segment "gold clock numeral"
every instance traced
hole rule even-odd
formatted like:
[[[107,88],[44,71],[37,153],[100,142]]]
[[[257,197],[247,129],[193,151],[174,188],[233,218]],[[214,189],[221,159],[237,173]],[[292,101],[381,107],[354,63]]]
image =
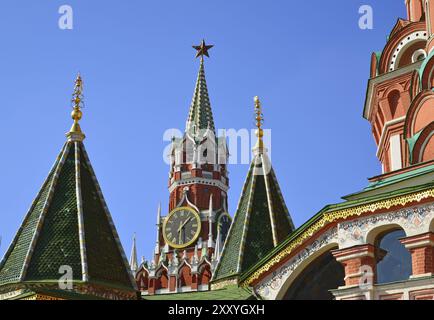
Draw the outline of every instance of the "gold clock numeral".
[[[175,236],[172,240],[172,243],[177,244],[177,240]]]

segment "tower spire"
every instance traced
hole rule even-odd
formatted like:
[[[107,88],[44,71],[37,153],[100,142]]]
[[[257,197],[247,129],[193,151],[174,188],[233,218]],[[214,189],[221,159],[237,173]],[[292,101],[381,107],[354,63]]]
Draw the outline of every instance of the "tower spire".
[[[133,237],[132,252],[131,250],[130,261],[130,267],[133,274],[137,271],[138,267],[137,257],[136,242],[136,233],[134,233]]]
[[[159,203],[157,211],[157,222],[156,227],[157,233],[155,247],[154,253],[157,254],[161,253],[160,252],[160,235],[161,217],[161,203]]]
[[[203,39],[201,45],[192,47],[197,50],[196,57],[200,57],[200,64],[194,93],[186,125],[186,130],[189,134],[196,135],[201,130],[209,129],[215,131],[214,122],[209,98],[207,85],[205,76],[204,63],[204,56],[210,57],[209,56],[208,50],[214,46],[205,44]]]
[[[81,141],[86,137],[81,130],[79,123],[82,117],[82,112],[81,110],[83,106],[83,82],[80,73],[78,73],[75,83],[73,97],[71,101],[73,105],[72,106],[73,110],[71,116],[74,122],[70,130],[67,134],[68,139],[74,141]]]

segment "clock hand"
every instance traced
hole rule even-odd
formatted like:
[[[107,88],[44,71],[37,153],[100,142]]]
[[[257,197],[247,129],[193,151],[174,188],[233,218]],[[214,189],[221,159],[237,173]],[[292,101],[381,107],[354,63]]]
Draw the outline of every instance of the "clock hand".
[[[183,223],[182,223],[178,229],[178,233],[181,232],[181,231],[184,227],[191,219],[191,217],[190,217]]]

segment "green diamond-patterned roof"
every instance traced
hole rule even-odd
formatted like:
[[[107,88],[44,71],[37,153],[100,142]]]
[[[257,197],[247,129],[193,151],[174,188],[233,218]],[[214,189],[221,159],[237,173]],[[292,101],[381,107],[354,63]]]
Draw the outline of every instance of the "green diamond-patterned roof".
[[[49,192],[55,170],[60,160],[60,155],[56,161],[41,189],[34,201],[23,223],[17,233],[13,242],[6,253],[4,258],[0,264],[0,285],[19,281],[23,268],[25,259],[31,243],[32,238],[36,230],[37,224]]]
[[[68,141],[63,148],[45,182],[30,209],[0,265],[0,286],[15,283],[57,281],[60,277],[59,268],[66,265],[72,268],[74,280],[102,284],[110,287],[128,289],[134,292],[135,286],[126,258],[97,181],[82,141]]]
[[[290,217],[279,187],[274,171],[271,166],[269,170],[264,171],[264,163],[269,164],[268,156],[261,154],[256,154],[250,166],[240,199],[238,207],[212,281],[217,281],[230,278],[236,278],[253,266],[258,261],[265,257],[267,253],[283,240],[294,230],[294,226]],[[273,235],[273,230],[277,240],[276,244]],[[273,216],[274,223],[271,221]]]
[[[66,152],[64,163],[59,169],[59,175],[50,199],[46,214],[43,218],[42,227],[38,235],[36,235],[37,240],[25,278],[26,281],[30,280],[35,281],[59,278],[59,267],[63,265],[67,265],[71,267],[73,271],[73,277],[77,280],[81,280],[81,267],[80,244],[78,233],[77,199],[75,189],[75,162],[74,147],[70,146]]]
[[[204,64],[202,58],[197,79],[194,93],[188,116],[186,130],[188,132],[193,133],[198,130],[205,130],[208,128],[213,131],[215,131],[213,116],[209,97],[205,75]]]

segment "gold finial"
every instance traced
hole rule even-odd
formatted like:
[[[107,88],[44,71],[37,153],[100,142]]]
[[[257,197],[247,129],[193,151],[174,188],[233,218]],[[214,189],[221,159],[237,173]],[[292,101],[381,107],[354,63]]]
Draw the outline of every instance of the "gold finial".
[[[264,148],[263,137],[264,133],[263,132],[262,126],[264,119],[263,120],[262,108],[261,103],[258,96],[254,96],[255,108],[255,117],[257,130],[256,131],[256,135],[258,139],[255,147],[254,150],[259,150],[257,151],[262,152]]]
[[[83,82],[80,74],[78,74],[75,83],[73,97],[71,101],[73,110],[71,113],[71,116],[74,122],[68,134],[68,137],[74,137],[74,139],[82,140],[84,139],[84,135],[81,130],[79,123],[82,117],[82,112],[81,110],[83,106]]]

